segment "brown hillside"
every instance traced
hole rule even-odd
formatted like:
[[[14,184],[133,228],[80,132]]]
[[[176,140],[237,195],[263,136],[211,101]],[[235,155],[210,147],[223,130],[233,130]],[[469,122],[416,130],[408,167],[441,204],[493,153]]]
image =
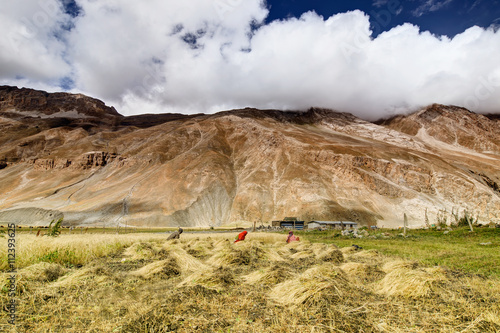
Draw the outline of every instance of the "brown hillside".
[[[65,222],[80,225],[195,226],[215,226],[259,220],[268,221],[286,216],[298,216],[303,219],[358,221],[365,225],[399,226],[405,212],[413,226],[424,224],[425,209],[432,224],[440,210],[467,209],[479,215],[482,222],[500,219],[500,162],[499,126],[497,121],[454,107],[433,105],[409,116],[396,118],[379,125],[363,121],[349,114],[313,108],[305,112],[288,112],[250,109],[226,111],[211,115],[151,115],[124,117],[101,102],[81,95],[53,94],[2,86],[0,98],[0,221],[17,221],[23,224],[46,224],[57,214],[64,214]]]

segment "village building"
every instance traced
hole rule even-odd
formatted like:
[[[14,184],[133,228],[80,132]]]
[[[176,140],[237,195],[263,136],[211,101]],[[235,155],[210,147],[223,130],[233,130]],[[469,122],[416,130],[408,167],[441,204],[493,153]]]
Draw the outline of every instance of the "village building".
[[[321,229],[325,228],[328,229],[352,229],[357,228],[357,224],[356,222],[348,221],[310,221],[307,225],[308,230]]]

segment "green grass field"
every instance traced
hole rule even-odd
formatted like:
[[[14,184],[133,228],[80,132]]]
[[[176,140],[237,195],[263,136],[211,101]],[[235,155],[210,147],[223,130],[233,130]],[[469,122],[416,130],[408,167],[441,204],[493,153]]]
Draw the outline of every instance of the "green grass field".
[[[411,230],[407,232],[407,237],[398,236],[402,231],[380,229],[376,230],[367,230],[370,236],[361,238],[352,238],[345,236],[341,236],[340,231],[323,231],[297,232],[298,235],[312,242],[333,243],[340,247],[350,246],[355,244],[366,249],[375,249],[386,255],[399,257],[405,259],[418,261],[424,265],[431,266],[439,265],[453,270],[457,270],[472,274],[479,274],[500,279],[500,228],[475,228],[473,233],[467,228],[452,229],[445,235],[443,230]],[[479,245],[482,243],[492,243],[488,245]]]

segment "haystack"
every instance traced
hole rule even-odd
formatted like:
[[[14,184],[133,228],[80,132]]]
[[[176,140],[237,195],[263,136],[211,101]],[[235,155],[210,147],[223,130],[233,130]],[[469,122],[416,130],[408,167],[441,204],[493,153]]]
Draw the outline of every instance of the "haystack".
[[[195,286],[200,285],[209,288],[219,290],[219,289],[238,284],[240,280],[229,267],[220,266],[216,268],[211,267],[207,267],[199,270],[190,275],[180,283],[179,283],[177,287]]]
[[[402,260],[394,260],[386,262],[382,267],[382,270],[387,273],[388,273],[394,270],[402,268],[411,269],[409,270],[415,269],[418,267],[418,263],[414,261]]]
[[[339,264],[343,262],[344,262],[344,257],[342,252],[335,247],[331,246],[326,248],[323,252],[317,254],[317,258],[322,261],[329,262],[335,264]]]
[[[316,256],[318,256],[328,250],[330,246],[322,243],[312,243],[309,248],[313,251]],[[334,245],[330,245],[333,247],[335,247]]]
[[[268,248],[270,249],[266,249],[267,253],[267,260],[271,261],[272,262],[284,262],[287,260],[281,256],[275,248]]]
[[[299,251],[312,250],[312,246],[314,246],[308,241],[301,241],[297,242],[292,242],[287,245],[290,247],[294,247]]]
[[[196,258],[191,255],[183,249],[179,247],[169,249],[169,256],[175,259],[182,273],[192,273],[198,270],[202,270],[206,268],[206,265]]]
[[[340,268],[348,275],[349,279],[357,283],[370,283],[378,280],[382,278],[385,274],[385,273],[379,269],[377,265],[373,265],[362,263],[352,262],[348,262],[341,265]]]
[[[212,255],[213,253],[211,250],[214,246],[212,241],[201,240],[195,241],[197,240],[193,240],[183,245],[183,248],[186,252],[193,256],[197,258],[203,259]]]
[[[292,268],[288,265],[280,263],[264,269],[257,270],[246,276],[244,278],[247,283],[251,284],[274,285],[282,282],[292,277],[293,276],[293,272]]]
[[[443,283],[447,281],[447,279],[443,270],[438,268],[422,269],[410,269],[403,267],[392,269],[383,279],[378,282],[376,291],[377,293],[389,296],[400,296],[414,298],[427,297],[431,295],[433,291],[437,291],[439,283]]]
[[[104,275],[96,275],[95,267],[85,267],[74,271],[61,277],[56,281],[50,284],[51,287],[56,288],[81,288],[88,287],[87,284],[91,284],[95,283],[100,284],[109,281],[109,277]]]
[[[346,247],[340,248],[340,251],[345,255],[349,255],[355,253],[359,251],[356,247],[352,246],[348,246],[350,247]]]
[[[41,283],[54,281],[68,272],[68,270],[58,264],[54,263],[40,262],[41,263],[34,264],[22,269],[17,272],[15,280],[16,288],[18,293],[33,292]],[[12,274],[6,273],[1,275],[0,284],[0,290],[8,290],[12,283],[8,280]]]
[[[344,295],[352,293],[352,288],[345,274],[337,267],[327,264],[323,264],[309,269],[295,278],[286,281],[279,284],[270,291],[269,296],[270,299],[282,305],[297,305],[304,304],[308,306],[322,303],[333,304],[341,301]]]
[[[214,267],[238,265],[248,265],[266,259],[267,254],[262,243],[254,240],[246,241],[235,243],[226,243],[218,248],[216,251],[214,248],[214,255],[206,261]]]
[[[135,271],[130,272],[130,275],[143,278],[144,279],[151,279],[156,277],[165,279],[180,275],[181,271],[176,259],[171,257],[170,258],[153,262]]]
[[[289,258],[295,260],[310,259],[315,258],[314,252],[311,250],[303,250],[289,256]]]
[[[306,250],[311,250],[299,242],[293,242],[289,243],[285,243],[285,245],[282,243],[279,244],[278,252],[281,256],[286,257],[297,253]]]
[[[41,262],[19,270],[17,277],[19,279],[23,279],[29,281],[49,282],[57,280],[59,277],[64,275],[68,270],[62,266],[58,264],[54,263]]]
[[[158,247],[151,243],[142,242],[138,242],[133,244],[124,251],[124,256],[128,256],[130,260],[151,259],[157,257],[166,257],[166,254],[162,247]]]
[[[350,257],[349,258],[353,261],[365,263],[381,262],[383,259],[382,255],[376,250],[372,249],[370,250],[362,250],[358,252],[352,253]]]

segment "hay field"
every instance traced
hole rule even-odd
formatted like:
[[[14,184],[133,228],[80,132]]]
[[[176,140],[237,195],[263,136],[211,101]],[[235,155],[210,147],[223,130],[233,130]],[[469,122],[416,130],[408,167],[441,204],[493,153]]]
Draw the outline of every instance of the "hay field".
[[[387,257],[375,250],[357,250],[352,247],[337,248],[334,244],[311,243],[304,241],[286,244],[284,234],[249,233],[247,240],[234,244],[235,234],[183,234],[180,240],[166,241],[166,235],[63,235],[55,239],[20,234],[17,240],[19,246],[17,284],[18,300],[16,329],[9,327],[5,309],[0,316],[0,331],[35,332],[355,332],[500,332],[500,281],[444,269],[440,267],[426,267],[412,261]],[[3,310],[9,300],[6,291],[6,274],[2,272],[0,300]],[[6,239],[0,239],[0,249],[6,249]]]

